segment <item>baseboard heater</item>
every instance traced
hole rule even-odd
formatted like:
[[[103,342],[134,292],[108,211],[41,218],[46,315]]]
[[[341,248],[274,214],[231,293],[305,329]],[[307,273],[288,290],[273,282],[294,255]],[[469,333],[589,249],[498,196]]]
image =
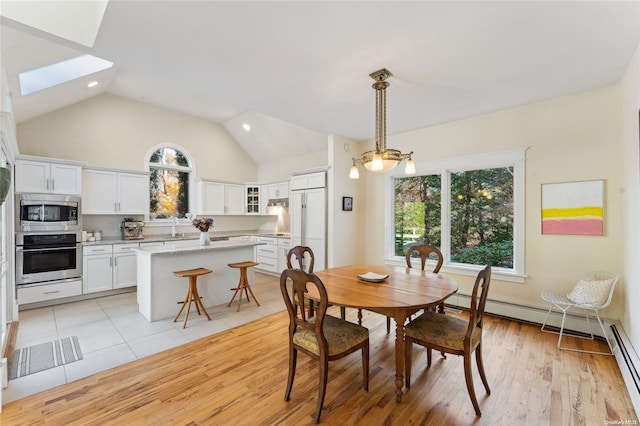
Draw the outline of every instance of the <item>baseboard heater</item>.
[[[639,372],[640,364],[640,359],[636,353],[620,324],[616,321],[608,328],[609,338],[612,343],[614,356],[620,369],[636,413],[640,413],[640,376]]]
[[[607,331],[609,340],[613,347],[613,352],[636,412],[640,414],[640,360],[619,322],[602,318],[603,322]],[[543,309],[488,299],[485,308],[486,313],[514,320],[537,325],[542,325],[549,309]],[[589,330],[584,317],[578,314],[568,312],[565,323],[565,329],[578,334],[587,334]],[[470,295],[456,294],[447,299],[447,307],[470,309]],[[560,328],[562,315],[558,312],[552,312],[549,317],[549,326]],[[592,327],[594,335],[604,338],[601,328],[596,322]]]

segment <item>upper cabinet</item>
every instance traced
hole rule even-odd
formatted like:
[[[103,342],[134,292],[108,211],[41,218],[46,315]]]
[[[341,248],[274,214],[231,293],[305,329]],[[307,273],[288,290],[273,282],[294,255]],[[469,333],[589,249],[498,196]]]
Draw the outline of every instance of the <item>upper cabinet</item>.
[[[83,209],[82,214],[147,214],[149,207],[149,174],[145,172],[126,172],[98,169],[83,169],[83,189],[82,193]]]
[[[15,191],[25,193],[44,193],[74,195],[80,195],[82,192],[82,170],[81,163],[77,162],[62,162],[25,159],[16,159],[15,176]]]
[[[258,185],[252,185],[248,184],[245,186],[246,196],[246,214],[260,214],[261,192],[261,187]]]
[[[296,175],[292,176],[290,190],[297,190],[315,188],[322,188],[326,186],[326,172],[318,172],[314,173]]]
[[[264,215],[268,215],[269,214],[268,204],[269,200],[276,199],[283,199],[289,197],[289,181],[280,182],[265,184],[261,185],[260,202],[260,213]]]
[[[241,215],[245,213],[245,185],[202,180],[198,180],[198,203],[197,214],[202,215]]]

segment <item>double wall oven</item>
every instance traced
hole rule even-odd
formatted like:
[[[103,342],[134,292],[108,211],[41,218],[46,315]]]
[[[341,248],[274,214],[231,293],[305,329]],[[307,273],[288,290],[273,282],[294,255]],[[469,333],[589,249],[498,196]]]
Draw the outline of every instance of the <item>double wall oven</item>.
[[[16,286],[43,285],[80,278],[82,274],[81,219],[81,197],[49,194],[16,194]]]

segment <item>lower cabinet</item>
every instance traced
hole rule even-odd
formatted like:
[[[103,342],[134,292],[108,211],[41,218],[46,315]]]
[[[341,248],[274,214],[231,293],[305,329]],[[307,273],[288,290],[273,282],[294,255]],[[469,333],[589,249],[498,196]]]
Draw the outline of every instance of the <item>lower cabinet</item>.
[[[256,260],[259,264],[255,269],[259,270],[276,273],[278,272],[277,238],[255,236],[256,242],[265,244],[256,246]]]
[[[286,267],[286,257],[291,246],[291,240],[288,238],[262,237],[258,236],[255,238],[257,242],[262,242],[266,244],[256,246],[256,261],[261,264],[255,269],[265,272],[270,272],[276,274],[280,274]]]
[[[278,254],[278,268],[277,272],[280,273],[285,269],[287,269],[287,255],[291,247],[291,239],[287,238],[278,238],[278,244],[277,248]]]
[[[87,246],[83,247],[83,267],[82,290],[83,294],[104,291],[126,287],[136,286],[136,254],[130,249],[139,247],[138,243],[128,243],[130,244],[102,245]]]
[[[131,287],[136,285],[137,276],[136,253],[132,251],[132,248],[138,248],[138,243],[132,243],[130,244],[121,244],[113,245],[113,289],[128,287]]]
[[[79,278],[75,280],[66,280],[49,284],[17,287],[17,300],[20,305],[57,299],[81,295],[82,293],[82,282]]]

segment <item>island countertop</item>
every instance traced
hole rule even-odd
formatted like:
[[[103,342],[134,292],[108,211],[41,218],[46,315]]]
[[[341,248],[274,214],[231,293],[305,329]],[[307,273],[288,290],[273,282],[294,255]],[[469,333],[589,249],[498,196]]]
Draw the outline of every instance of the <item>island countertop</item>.
[[[243,240],[233,240],[211,241],[209,245],[200,245],[199,240],[194,240],[193,245],[183,246],[179,246],[166,242],[164,245],[160,246],[134,248],[130,249],[135,252],[152,256],[154,255],[171,254],[195,252],[201,252],[215,250],[226,250],[231,248],[248,247],[265,244],[265,243]]]

